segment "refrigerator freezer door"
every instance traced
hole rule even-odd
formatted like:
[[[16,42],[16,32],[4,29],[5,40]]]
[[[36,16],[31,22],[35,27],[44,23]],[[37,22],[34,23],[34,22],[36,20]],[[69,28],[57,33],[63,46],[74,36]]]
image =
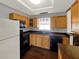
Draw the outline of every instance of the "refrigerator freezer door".
[[[20,59],[20,47],[19,40],[19,36],[19,35],[12,38],[6,40],[0,41],[0,59]]]
[[[0,19],[0,40],[2,40],[13,36],[19,34],[19,22],[17,21],[12,20],[8,19]]]

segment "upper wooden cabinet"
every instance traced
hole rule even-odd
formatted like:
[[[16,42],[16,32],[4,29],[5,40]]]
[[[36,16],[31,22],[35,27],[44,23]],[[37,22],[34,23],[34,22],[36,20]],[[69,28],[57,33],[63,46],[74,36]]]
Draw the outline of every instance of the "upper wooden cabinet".
[[[78,21],[79,19],[79,0],[78,1]]]
[[[73,5],[71,8],[71,22],[72,28],[71,26],[72,31],[77,32],[79,32],[79,0],[77,0]]]
[[[9,15],[9,19],[21,21],[25,21],[26,25],[26,28],[29,28],[30,26],[30,21],[28,17],[20,15],[16,13],[10,13]]]
[[[54,29],[56,28],[56,17],[54,16],[55,17],[51,17],[51,28]]]
[[[37,22],[37,18],[33,18],[33,24],[32,22],[33,28],[37,28],[38,23]]]
[[[58,16],[56,19],[56,28],[66,28],[67,27],[67,23],[66,16]]]
[[[20,15],[16,13],[10,13],[9,15],[9,19],[20,20],[21,21],[25,21],[28,17]]]
[[[27,21],[25,21],[26,23],[26,28],[30,28],[30,19],[28,18],[24,19]]]
[[[71,13],[72,23],[79,23],[78,16],[78,0],[71,8]]]
[[[54,29],[59,28],[62,29],[60,28],[64,29],[67,28],[67,20],[66,16],[54,16],[52,17],[51,18],[51,28]]]

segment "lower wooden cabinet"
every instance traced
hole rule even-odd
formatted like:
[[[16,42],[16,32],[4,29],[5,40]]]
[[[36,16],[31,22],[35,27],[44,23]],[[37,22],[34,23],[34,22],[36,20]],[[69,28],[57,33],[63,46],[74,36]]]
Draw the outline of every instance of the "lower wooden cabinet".
[[[30,45],[31,45],[43,48],[48,49],[50,49],[50,36],[49,35],[37,34],[30,34]]]
[[[31,34],[30,37],[30,45],[31,45],[35,46],[36,44],[36,38],[34,34]],[[33,39],[34,39],[34,40],[33,41]]]
[[[69,38],[65,36],[63,36],[62,40],[63,38],[62,43],[64,45],[69,45]]]
[[[43,37],[42,43],[42,47],[45,48],[49,49],[50,47],[50,40],[49,36],[45,37],[47,36]]]

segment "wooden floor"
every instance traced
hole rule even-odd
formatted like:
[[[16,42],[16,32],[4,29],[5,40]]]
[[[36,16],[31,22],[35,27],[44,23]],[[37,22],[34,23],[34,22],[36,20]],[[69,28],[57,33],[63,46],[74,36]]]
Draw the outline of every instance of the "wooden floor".
[[[57,53],[52,52],[48,50],[43,49],[35,47],[31,47],[27,53],[25,53],[25,55],[21,58],[24,59],[58,59],[57,54]]]

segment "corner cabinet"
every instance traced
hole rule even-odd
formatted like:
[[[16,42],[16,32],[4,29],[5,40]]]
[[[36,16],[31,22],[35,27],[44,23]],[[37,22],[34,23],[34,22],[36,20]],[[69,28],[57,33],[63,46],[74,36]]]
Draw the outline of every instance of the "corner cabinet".
[[[54,29],[58,29],[58,28],[62,29],[66,29],[67,27],[67,20],[66,16],[54,16],[52,17],[51,18],[51,28]]]
[[[33,46],[42,47],[40,48],[50,49],[50,36],[49,35],[37,34],[30,34],[30,47],[31,45]]]

